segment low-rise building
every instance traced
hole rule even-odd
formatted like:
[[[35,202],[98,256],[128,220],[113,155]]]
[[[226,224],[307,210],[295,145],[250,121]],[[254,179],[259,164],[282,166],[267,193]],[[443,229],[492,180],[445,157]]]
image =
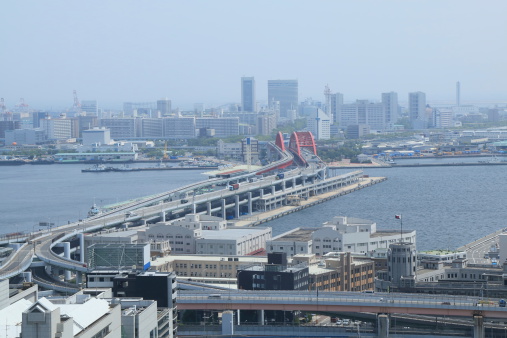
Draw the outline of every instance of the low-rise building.
[[[416,234],[416,230],[403,230],[403,234],[395,230],[377,230],[376,224],[372,221],[349,217],[337,216],[330,221],[324,223],[322,227],[318,228],[296,228],[273,238],[272,240],[267,242],[267,252],[286,252],[289,257],[298,254],[314,253],[318,256],[323,256],[330,252],[345,252],[370,253],[379,248],[386,248],[391,244],[398,242],[402,239],[405,241],[415,244]]]
[[[160,222],[153,226],[138,232],[139,241],[146,242],[152,242],[164,240],[168,240],[173,254],[197,254],[220,255],[237,255],[242,256],[266,248],[266,241],[271,239],[271,228],[261,228],[227,227],[227,222],[221,218],[212,216],[195,214],[187,214],[184,219],[171,222]]]

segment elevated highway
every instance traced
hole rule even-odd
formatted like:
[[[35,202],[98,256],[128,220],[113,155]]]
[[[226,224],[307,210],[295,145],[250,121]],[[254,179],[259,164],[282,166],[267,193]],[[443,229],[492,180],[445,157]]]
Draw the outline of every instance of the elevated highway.
[[[302,291],[254,291],[236,290],[207,292],[194,290],[190,291],[180,290],[178,296],[178,309],[201,310],[229,310],[233,309],[246,310],[272,310],[318,312],[352,312],[361,313],[365,312],[383,314],[393,314],[397,313],[439,316],[468,317],[480,316],[487,318],[507,319],[507,311],[505,307],[499,307],[497,301],[480,305],[480,297],[463,297],[440,295],[399,294],[389,293],[327,292],[322,292],[317,295],[315,291],[310,292]]]
[[[209,179],[156,195],[150,196],[119,205],[98,215],[82,220],[43,231],[30,234],[25,237],[26,242],[0,268],[0,279],[12,277],[24,271],[32,264],[35,257],[46,264],[59,267],[71,272],[88,272],[85,262],[78,262],[55,254],[52,249],[55,245],[86,232],[95,231],[102,228],[118,226],[127,222],[144,222],[171,219],[182,217],[188,213],[204,213],[226,217],[238,218],[241,210],[246,208],[248,213],[252,213],[255,207],[254,203],[266,193],[274,195],[281,191],[285,194],[313,180],[322,173],[303,168],[287,172],[285,178],[277,181],[274,175],[268,176],[261,180],[250,182],[251,178],[291,165],[293,161],[293,155],[288,150],[278,148],[275,143],[270,143],[278,155],[278,159],[256,172],[247,173],[230,179]],[[196,193],[206,187],[210,189],[217,186],[226,185],[232,182],[241,182],[240,188],[232,191],[224,189],[200,195]],[[13,238],[1,238],[6,243]],[[231,214],[230,209],[234,210]]]

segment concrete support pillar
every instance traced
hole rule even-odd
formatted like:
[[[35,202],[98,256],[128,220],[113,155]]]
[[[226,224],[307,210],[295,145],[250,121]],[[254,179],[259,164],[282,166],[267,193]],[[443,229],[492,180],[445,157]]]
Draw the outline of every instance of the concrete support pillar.
[[[211,217],[211,206],[212,206],[211,202],[208,202],[206,203],[207,207],[207,215],[210,215]]]
[[[260,325],[265,325],[265,315],[264,310],[259,310],[260,314],[259,312],[259,317]]]
[[[32,282],[32,274],[29,270],[28,272],[23,272],[22,275],[25,281],[28,282]]]
[[[239,195],[235,195],[234,198],[235,196],[235,218],[238,219],[239,219],[240,215],[240,208],[239,199],[240,199]]]
[[[164,222],[166,221],[165,212],[163,211],[161,211],[160,216],[161,220],[160,218],[160,222]]]
[[[192,213],[195,214],[196,212],[196,205],[194,202],[192,205]]]
[[[226,219],[226,201],[227,200],[223,199],[221,201],[221,207],[222,215],[223,219]]]
[[[263,198],[264,196],[264,190],[262,187],[259,192],[260,194],[260,198]]]
[[[377,317],[377,337],[380,338],[385,338],[389,337],[389,319],[388,315],[384,314],[379,314]]]
[[[233,311],[224,311],[222,315],[222,335],[225,336],[231,336],[234,334],[234,330]]]
[[[286,182],[284,179],[281,183],[283,184],[281,184],[282,188],[282,192],[283,190],[285,193],[286,187]]]
[[[64,250],[64,258],[68,259],[72,258],[70,256],[70,242],[64,242],[62,243]],[[71,279],[71,271],[67,270],[65,270],[64,277],[65,281],[67,281]]]
[[[483,316],[479,315],[474,315],[473,318],[474,325],[473,332],[473,338],[484,338],[485,336],[484,320]]]
[[[272,187],[271,185],[271,194],[274,195],[275,195],[275,191],[276,191],[274,184]]]
[[[294,190],[296,186],[296,178],[293,178],[292,181],[292,186]]]
[[[238,308],[237,313],[237,324],[239,327],[240,323],[240,311]]]
[[[85,237],[83,233],[79,233],[81,234],[78,234],[80,251],[80,262],[83,263],[85,262],[85,250],[84,237]]]
[[[248,192],[248,213],[251,215],[253,213],[252,204],[252,192]]]
[[[82,282],[82,273],[78,271],[76,273],[76,285],[80,285]]]

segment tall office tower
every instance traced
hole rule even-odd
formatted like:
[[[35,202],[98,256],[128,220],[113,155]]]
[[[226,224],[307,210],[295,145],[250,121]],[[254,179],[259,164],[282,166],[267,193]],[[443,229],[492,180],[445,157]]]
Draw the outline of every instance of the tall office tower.
[[[44,131],[46,135],[47,139],[51,140],[68,139],[73,137],[72,124],[72,119],[63,118],[53,119],[48,118],[41,120],[41,126]]]
[[[35,128],[39,128],[41,125],[40,120],[44,119],[48,117],[48,113],[46,112],[33,112],[32,115],[33,120],[32,127]]]
[[[248,112],[256,112],[255,89],[255,82],[254,77],[241,77],[241,98],[242,110]]]
[[[329,116],[325,112],[318,107],[314,114],[307,118],[307,128],[314,136],[316,140],[323,140],[330,139],[330,125],[331,125]]]
[[[460,82],[458,82],[460,81],[456,82],[456,106],[460,106]]]
[[[343,106],[343,94],[341,93],[335,93],[330,95],[331,115],[333,118],[332,124],[333,122],[333,124],[337,123],[340,119],[341,109],[342,104]]]
[[[395,124],[398,118],[398,97],[396,92],[390,92],[388,93],[382,93],[382,103],[384,107],[385,115],[385,123],[388,124]]]
[[[425,129],[427,128],[426,109],[426,97],[425,93],[421,92],[413,92],[409,94],[409,105],[408,109],[409,117],[413,129]]]
[[[341,105],[339,119],[337,121],[340,128],[345,128],[351,125],[363,124],[368,126],[374,130],[385,130],[386,128],[384,107],[382,103],[373,103],[366,100],[356,100],[356,102],[351,104],[345,104]]]
[[[287,117],[287,110],[297,109],[298,105],[298,80],[268,80],[268,103],[270,104],[275,101],[278,101],[280,104],[280,117]]]
[[[165,99],[157,100],[156,105],[157,103],[157,111],[161,113],[162,116],[171,114],[171,100],[170,100],[166,98]]]
[[[98,108],[97,101],[95,100],[85,100],[81,101],[81,112],[86,114],[87,115],[97,116],[98,114]]]
[[[138,129],[139,120],[134,118],[110,118],[106,119],[100,119],[100,127],[104,127],[110,129],[110,134],[113,139],[117,140],[121,140],[129,138],[138,137]]]

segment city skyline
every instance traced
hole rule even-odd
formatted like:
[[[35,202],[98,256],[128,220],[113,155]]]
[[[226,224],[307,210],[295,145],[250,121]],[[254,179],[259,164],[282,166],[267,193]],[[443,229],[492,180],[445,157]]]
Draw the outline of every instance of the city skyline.
[[[103,109],[118,109],[125,102],[155,101],[166,97],[172,100],[174,108],[190,109],[195,102],[204,102],[209,107],[231,102],[241,102],[241,90],[237,80],[247,75],[255,78],[257,100],[267,102],[267,81],[279,79],[298,79],[300,101],[308,97],[323,101],[324,86],[328,84],[332,91],[343,93],[351,100],[377,98],[379,93],[397,91],[401,103],[410,92],[426,92],[429,101],[455,102],[455,82],[461,82],[460,101],[507,101],[507,67],[502,57],[507,50],[504,34],[507,24],[503,18],[507,3],[495,1],[486,6],[472,1],[382,2],[366,1],[359,3],[289,1],[239,3],[221,0],[213,2],[169,3],[158,1],[141,5],[125,1],[74,3],[60,1],[41,3],[35,1],[3,4],[2,10],[9,14],[5,19],[5,27],[14,28],[0,33],[0,44],[6,52],[0,55],[0,94],[8,107],[13,107],[22,98],[33,107],[63,109],[72,105],[72,91],[77,90],[80,100],[97,100]],[[271,22],[269,26],[256,22]]]

